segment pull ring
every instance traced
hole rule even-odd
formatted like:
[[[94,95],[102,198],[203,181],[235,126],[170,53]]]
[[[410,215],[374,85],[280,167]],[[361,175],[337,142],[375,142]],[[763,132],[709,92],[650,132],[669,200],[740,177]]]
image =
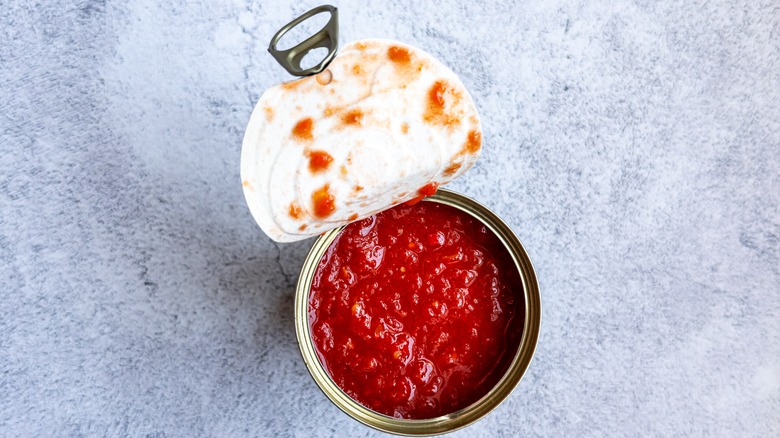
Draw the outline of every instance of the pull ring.
[[[297,76],[308,76],[316,74],[324,70],[334,57],[338,48],[338,13],[336,7],[329,5],[322,5],[305,13],[281,28],[273,37],[267,49],[280,65],[291,74]],[[296,46],[286,50],[277,50],[276,46],[281,38],[290,30],[302,22],[322,12],[327,12],[331,15],[329,20],[323,28]],[[328,53],[322,61],[316,65],[307,69],[301,69],[301,61],[314,48],[328,48]]]

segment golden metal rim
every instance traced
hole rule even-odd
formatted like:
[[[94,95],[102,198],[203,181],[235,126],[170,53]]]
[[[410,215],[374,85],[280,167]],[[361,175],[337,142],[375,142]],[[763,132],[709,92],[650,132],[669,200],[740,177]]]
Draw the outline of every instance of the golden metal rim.
[[[438,202],[458,209],[476,218],[498,236],[511,255],[520,274],[524,290],[525,316],[522,338],[516,354],[509,368],[493,389],[475,403],[459,411],[435,418],[419,420],[399,419],[375,412],[359,404],[342,391],[332,380],[318,359],[311,337],[308,321],[308,309],[309,291],[314,273],[322,256],[344,227],[331,230],[316,240],[305,260],[297,284],[295,302],[295,321],[296,333],[301,353],[308,370],[320,389],[337,407],[356,420],[368,426],[384,432],[409,436],[424,436],[448,433],[465,427],[484,417],[502,403],[520,382],[531,361],[537,345],[541,323],[541,299],[535,272],[528,255],[517,237],[508,225],[489,209],[471,198],[449,190],[439,189],[436,194],[425,199],[426,202]]]

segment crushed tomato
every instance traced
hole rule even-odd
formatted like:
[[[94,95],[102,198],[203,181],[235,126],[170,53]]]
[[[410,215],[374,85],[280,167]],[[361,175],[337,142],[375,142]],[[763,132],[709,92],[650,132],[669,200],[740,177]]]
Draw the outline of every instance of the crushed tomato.
[[[522,333],[524,309],[521,280],[508,252],[496,236],[477,220],[455,208],[432,202],[423,202],[413,206],[401,205],[347,226],[323,255],[314,276],[309,299],[309,323],[318,357],[334,382],[356,401],[377,412],[400,418],[424,419],[448,414],[468,406],[486,394],[507,370],[517,350]]]

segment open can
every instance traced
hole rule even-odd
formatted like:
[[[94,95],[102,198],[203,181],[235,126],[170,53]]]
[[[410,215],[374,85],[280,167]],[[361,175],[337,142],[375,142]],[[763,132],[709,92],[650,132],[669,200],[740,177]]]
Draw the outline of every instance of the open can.
[[[430,419],[399,419],[375,412],[358,403],[343,391],[331,378],[316,354],[309,322],[309,295],[314,275],[322,256],[345,227],[331,230],[316,240],[304,262],[297,284],[295,300],[295,320],[296,334],[303,359],[314,380],[326,396],[338,407],[359,422],[384,432],[405,435],[425,436],[446,433],[468,426],[486,415],[504,401],[518,384],[530,363],[537,344],[541,321],[541,300],[536,276],[530,260],[520,241],[508,225],[489,209],[471,198],[446,189],[439,189],[435,195],[425,198],[424,202],[441,203],[455,208],[478,220],[501,241],[512,259],[521,279],[524,314],[521,340],[508,369],[494,387],[478,401],[456,412]]]
[[[541,304],[538,284],[531,261],[519,240],[510,227],[488,208],[467,196],[443,189],[436,191],[439,182],[445,183],[467,169],[475,161],[481,146],[481,133],[475,107],[474,114],[468,120],[475,129],[468,132],[466,143],[444,142],[452,151],[453,161],[440,167],[447,178],[438,181],[426,180],[415,183],[423,186],[416,192],[407,192],[382,202],[382,208],[423,199],[422,203],[438,203],[453,209],[473,223],[480,225],[479,233],[487,233],[500,249],[503,269],[518,279],[512,286],[517,319],[512,334],[504,337],[512,340],[511,346],[501,357],[501,365],[495,365],[490,380],[483,379],[479,384],[484,391],[462,401],[449,412],[430,418],[410,419],[393,417],[368,408],[351,397],[336,383],[320,360],[310,318],[312,284],[323,257],[355,219],[369,217],[357,213],[326,227],[323,223],[303,224],[297,229],[308,234],[296,237],[314,236],[327,229],[315,242],[304,262],[297,284],[294,310],[296,333],[303,359],[314,380],[327,397],[343,411],[361,423],[384,432],[405,435],[434,435],[453,431],[474,423],[497,407],[518,384],[530,363],[538,341],[541,321]],[[316,79],[321,87],[339,79],[325,68],[336,54],[338,33],[336,7],[322,6],[308,12],[281,29],[272,39],[269,51],[289,73],[299,76],[318,75]],[[247,201],[258,224],[276,241],[287,241],[285,232],[269,233],[271,219],[264,216],[266,205],[258,201],[256,189],[261,188],[262,193],[275,193],[281,186],[271,184],[275,181],[286,181],[296,170],[284,152],[303,150],[300,144],[292,144],[275,155],[286,167],[286,172],[273,173],[273,169],[257,171],[259,163],[270,154],[246,154],[247,143],[259,142],[258,129],[251,132],[248,127],[242,157],[242,177]],[[434,112],[461,89],[463,99],[470,99],[462,85],[451,95],[445,83],[461,83],[453,73],[431,60],[429,66],[433,65],[441,75],[426,94],[429,104],[424,121],[440,120],[451,124],[448,114]],[[331,19],[321,30],[293,48],[278,51],[277,43],[286,32],[307,18],[320,13],[331,13]],[[408,50],[401,44],[387,50],[388,57],[399,66],[402,78],[410,72],[423,72],[422,62],[416,69]],[[278,130],[286,135],[309,141],[311,137],[312,118],[303,118],[290,130],[291,125]],[[334,199],[329,193],[329,182],[312,193],[314,212],[318,216],[318,206],[333,207]],[[310,68],[303,68],[300,64],[309,51],[317,48],[328,48],[328,54],[322,62]],[[296,220],[300,218],[302,204],[293,201],[287,210],[286,203],[279,203],[283,213]],[[262,108],[259,102],[252,119],[275,121],[273,107]],[[308,156],[309,172],[317,178],[322,176],[312,164],[322,151],[314,151]],[[341,121],[348,124],[362,120],[350,112]],[[355,75],[362,75],[360,65],[356,64],[350,70]],[[282,89],[295,90],[301,83],[286,84]],[[297,111],[311,110],[303,103],[297,107],[288,102]],[[363,138],[367,142],[377,142],[381,135]],[[403,134],[407,134],[408,124],[398,123]],[[414,155],[406,157],[405,164],[414,163]],[[296,192],[311,193],[311,187],[303,191],[299,186]],[[397,122],[395,112],[391,112],[391,123]],[[334,157],[324,154],[329,158],[323,163],[327,166]],[[371,161],[385,163],[379,155]],[[331,108],[325,108],[323,113],[330,117]],[[362,191],[364,187],[355,185],[355,192]],[[484,358],[481,364],[494,364]],[[347,175],[346,169],[342,167],[342,177]],[[325,208],[324,217],[331,213]],[[476,328],[469,326],[476,336]],[[432,289],[435,282],[427,283]],[[278,144],[268,140],[265,144]]]

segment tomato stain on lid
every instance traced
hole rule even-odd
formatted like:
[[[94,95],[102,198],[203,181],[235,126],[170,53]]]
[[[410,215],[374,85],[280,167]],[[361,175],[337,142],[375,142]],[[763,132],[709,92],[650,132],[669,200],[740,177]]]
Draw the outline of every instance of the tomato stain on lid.
[[[302,208],[301,210],[300,206],[294,201],[290,203],[289,207],[288,212],[291,217],[295,219],[301,219],[303,215]]]
[[[434,84],[429,91],[429,107],[435,109],[433,110],[442,111],[446,103],[445,97],[444,97],[447,90],[447,86],[446,82],[440,80],[434,83]]]
[[[404,205],[410,206],[414,206],[415,205],[424,199],[425,197],[424,195],[420,195],[405,202],[404,201]],[[394,201],[393,203],[394,205],[398,203],[398,201]]]
[[[444,80],[438,80],[433,84],[429,90],[427,107],[424,116],[425,121],[432,124],[439,124],[447,126],[455,125],[461,122],[460,117],[454,113],[456,107],[460,101],[460,95]]]
[[[364,114],[360,109],[354,109],[345,113],[342,117],[342,123],[349,125],[360,125],[363,118]]]
[[[389,59],[396,63],[403,64],[408,64],[411,59],[411,55],[409,51],[405,48],[396,46],[393,46],[388,49],[388,55]]]
[[[472,154],[477,152],[480,150],[482,141],[481,134],[478,130],[471,130],[468,135],[467,141],[465,145],[465,149]]]
[[[439,184],[435,182],[429,182],[429,183],[423,186],[419,189],[418,188],[418,193],[419,193],[424,196],[431,196],[435,194],[438,188]]]
[[[445,176],[449,176],[453,175],[462,167],[462,163],[458,161],[453,160],[449,165],[444,171],[443,173]]]
[[[297,122],[292,131],[294,137],[300,140],[305,140],[309,141],[313,139],[312,131],[313,129],[313,122],[312,118],[308,117]]]
[[[324,151],[315,150],[309,153],[309,167],[310,171],[315,172],[326,170],[334,160],[331,155]]]
[[[312,193],[312,199],[314,215],[318,218],[324,218],[331,215],[335,210],[335,197],[330,191],[330,186],[327,184]]]

